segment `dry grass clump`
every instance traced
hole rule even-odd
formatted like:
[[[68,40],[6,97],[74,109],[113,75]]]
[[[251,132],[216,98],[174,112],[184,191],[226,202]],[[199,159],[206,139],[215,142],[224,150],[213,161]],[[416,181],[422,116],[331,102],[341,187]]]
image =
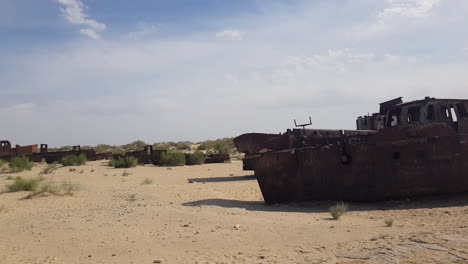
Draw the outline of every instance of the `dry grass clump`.
[[[0,159],[0,171],[2,171],[5,166],[7,163],[8,162],[4,162],[6,161]]]
[[[142,182],[141,184],[144,185],[148,185],[153,183],[153,180],[149,178],[145,178]]]
[[[122,176],[126,176],[124,177],[131,175],[131,173],[126,171],[125,170],[122,174]]]
[[[25,179],[21,177],[15,177],[14,182],[6,186],[8,192],[30,191],[36,191],[37,188],[39,184],[43,179],[39,178]]]
[[[9,168],[10,172],[14,173],[21,172],[27,170],[31,170],[33,166],[33,163],[29,161],[30,160],[26,157],[13,157],[9,163]]]
[[[50,174],[52,173],[59,168],[59,164],[58,162],[54,162],[54,163],[46,165],[46,167],[39,173],[42,174]]]
[[[39,196],[55,195],[60,196],[70,196],[74,195],[74,193],[80,189],[82,189],[80,185],[76,183],[72,183],[70,180],[66,182],[54,182],[50,181],[41,183],[38,188],[25,198],[28,199]]]
[[[384,222],[386,227],[392,227],[394,222],[394,219],[385,219]]]
[[[131,194],[126,200],[130,202],[134,202],[138,199],[136,199],[136,195],[135,194]]]
[[[348,208],[348,207],[346,204],[342,203],[341,204],[337,204],[333,206],[330,207],[329,210],[330,213],[333,218],[334,219],[338,220],[341,216],[347,212]]]

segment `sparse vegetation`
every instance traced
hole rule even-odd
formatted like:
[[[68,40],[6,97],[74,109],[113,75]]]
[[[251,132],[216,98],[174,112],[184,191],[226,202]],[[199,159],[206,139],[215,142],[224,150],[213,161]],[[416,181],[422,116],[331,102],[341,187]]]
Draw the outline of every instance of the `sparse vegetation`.
[[[45,168],[42,170],[41,170],[40,174],[50,174],[59,168],[59,164],[56,162],[55,162],[51,164],[47,164]]]
[[[186,161],[185,154],[181,152],[168,152],[170,153],[166,153],[162,154],[159,164],[161,166],[182,166],[186,164]]]
[[[0,169],[4,167],[7,163],[8,162],[4,162],[6,161],[0,159]]]
[[[136,201],[136,196],[137,195],[134,194],[130,195],[127,199],[127,201],[132,202]]]
[[[78,155],[80,156],[74,155],[68,155],[62,158],[60,162],[63,166],[78,166],[85,165],[87,160],[86,155],[82,154]]]
[[[56,182],[44,182],[39,185],[39,188],[32,193],[26,197],[24,198],[29,199],[37,196],[41,196],[49,194],[56,195],[67,195],[71,196],[77,191],[80,189],[80,185],[76,183],[71,183],[70,180],[67,182],[58,183]]]
[[[348,207],[346,204],[342,203],[330,207],[329,210],[330,213],[333,218],[334,219],[338,220],[343,214],[347,212],[348,208]]]
[[[69,172],[75,172],[76,170],[76,168],[69,168]]]
[[[26,157],[15,157],[13,158],[12,158],[9,164],[9,168],[10,172],[16,173],[17,172],[21,172],[25,170],[31,170],[33,166],[33,163],[29,161],[30,160]]]
[[[149,178],[145,178],[142,182],[141,184],[144,185],[148,185],[153,183],[153,180]]]
[[[200,165],[204,163],[205,159],[205,155],[200,151],[195,151],[193,154],[189,155],[187,160],[186,163],[188,165]]]
[[[127,168],[136,167],[138,164],[138,160],[134,157],[120,157],[117,159],[111,159],[109,162],[109,166],[116,168]]]
[[[394,222],[394,219],[385,219],[384,222],[386,227],[392,227]]]
[[[83,174],[84,172],[84,170],[80,170],[79,173],[79,174]]]
[[[8,191],[9,192],[28,191],[36,191],[37,188],[39,184],[43,179],[39,178],[25,179],[21,177],[16,177],[18,178],[15,178],[14,182],[6,186]]]
[[[124,177],[131,175],[131,173],[126,171],[125,170],[122,174],[122,176],[126,176]]]
[[[224,138],[222,139],[212,140],[201,142],[198,148],[198,150],[212,151],[216,154],[228,154],[232,152],[235,148],[234,143],[232,138]]]

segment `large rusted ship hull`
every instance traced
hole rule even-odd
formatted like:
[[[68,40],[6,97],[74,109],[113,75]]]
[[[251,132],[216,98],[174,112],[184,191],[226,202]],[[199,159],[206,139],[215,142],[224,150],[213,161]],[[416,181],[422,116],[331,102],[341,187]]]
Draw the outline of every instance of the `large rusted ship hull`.
[[[250,162],[254,164],[253,168],[265,201],[267,204],[313,200],[374,201],[388,199],[394,199],[433,194],[454,193],[468,191],[468,137],[456,134],[447,126],[443,124],[437,124],[413,127],[391,128],[382,130],[379,134],[373,135],[366,142],[341,144],[318,145],[314,147],[307,147],[268,152],[253,158]]]

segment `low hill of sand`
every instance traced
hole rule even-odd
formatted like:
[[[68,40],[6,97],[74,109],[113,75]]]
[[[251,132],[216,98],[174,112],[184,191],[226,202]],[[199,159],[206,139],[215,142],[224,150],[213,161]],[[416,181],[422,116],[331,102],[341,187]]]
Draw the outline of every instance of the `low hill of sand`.
[[[0,263],[228,263],[468,263],[468,195],[444,196],[414,200],[367,204],[350,203],[348,212],[338,220],[332,220],[328,211],[331,202],[321,202],[268,206],[264,204],[255,178],[242,170],[242,162],[168,168],[145,165],[129,169],[114,169],[106,166],[106,161],[95,161],[70,172],[69,167],[60,168],[51,174],[43,175],[45,181],[76,183],[80,188],[72,195],[49,195],[23,199],[29,192],[0,193]],[[37,177],[44,165],[38,165],[31,171],[14,174],[0,174],[0,189],[13,182],[7,176]],[[383,222],[388,219],[394,219],[393,227],[387,227]]]

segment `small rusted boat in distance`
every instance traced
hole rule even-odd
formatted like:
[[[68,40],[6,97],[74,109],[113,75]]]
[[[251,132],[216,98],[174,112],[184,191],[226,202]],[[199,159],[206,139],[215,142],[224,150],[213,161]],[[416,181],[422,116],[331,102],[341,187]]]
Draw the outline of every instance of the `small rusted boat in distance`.
[[[283,134],[250,133],[235,137],[234,142],[238,151],[245,153],[244,170],[254,170],[264,199],[267,204],[313,200],[373,201],[402,198],[434,194],[459,193],[468,191],[468,100],[426,98],[421,100],[404,103],[401,97],[380,104],[379,112],[371,115],[358,117],[356,122],[357,130],[349,130],[305,129],[306,124],[301,128],[289,129]]]

